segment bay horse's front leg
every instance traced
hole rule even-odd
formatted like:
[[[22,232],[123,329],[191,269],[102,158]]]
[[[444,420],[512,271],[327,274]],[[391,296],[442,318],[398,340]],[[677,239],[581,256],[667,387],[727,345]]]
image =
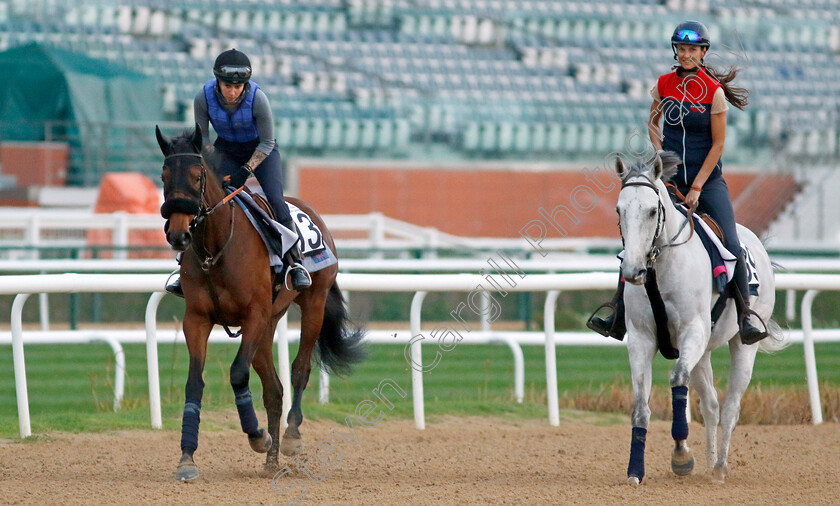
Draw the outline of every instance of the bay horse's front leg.
[[[253,367],[260,377],[263,390],[263,402],[267,413],[268,423],[268,431],[272,444],[267,454],[264,469],[273,474],[279,469],[279,430],[282,419],[282,405],[283,387],[278,375],[273,356],[273,335],[277,322],[276,318],[267,330],[267,335],[261,344],[253,360]]]
[[[230,381],[234,394],[242,431],[248,435],[249,444],[254,451],[260,453],[268,452],[272,444],[271,436],[264,429],[260,429],[258,420],[254,408],[249,384],[251,364],[265,334],[265,330],[269,319],[253,315],[242,325],[242,342],[230,369]]]
[[[651,412],[649,406],[652,376],[652,361],[656,351],[656,346],[653,338],[647,339],[631,328],[628,334],[628,350],[635,403],[632,418],[632,431],[630,456],[627,470],[628,484],[637,485],[643,480],[645,473],[645,466],[644,459],[647,429]]]
[[[678,344],[680,355],[672,372],[670,382],[672,393],[672,407],[673,413],[671,434],[675,442],[671,463],[672,471],[679,476],[689,475],[693,471],[695,460],[687,441],[689,430],[687,419],[688,386],[692,372],[705,352],[709,335],[707,331],[704,335],[701,321],[687,328],[678,340]]]
[[[293,456],[302,452],[304,448],[299,428],[303,420],[302,410],[301,406],[303,393],[308,383],[311,370],[311,358],[314,347],[320,336],[323,324],[327,295],[316,291],[314,286],[304,294],[303,301],[298,302],[302,309],[301,320],[301,333],[300,346],[296,357],[292,364],[291,379],[293,390],[293,400],[287,419],[288,424],[279,450],[286,456]]]
[[[200,473],[194,461],[193,454],[197,448],[200,419],[200,412],[204,386],[202,375],[205,361],[207,340],[213,324],[205,318],[200,317],[188,310],[185,316],[183,327],[190,358],[189,368],[185,391],[185,404],[182,420],[182,427],[181,446],[182,455],[175,473],[175,478],[180,481],[192,481],[199,477]]]

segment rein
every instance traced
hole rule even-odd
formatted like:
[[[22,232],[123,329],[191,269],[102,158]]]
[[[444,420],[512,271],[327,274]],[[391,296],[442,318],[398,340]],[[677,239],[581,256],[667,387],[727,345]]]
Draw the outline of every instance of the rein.
[[[665,210],[660,197],[658,198],[656,230],[647,254],[647,266],[651,267],[656,260],[663,249],[671,247],[676,247],[687,243],[692,237],[694,233],[694,223],[692,217],[695,207],[690,208],[687,214],[686,219],[679,228],[675,235],[664,246],[657,246],[656,242],[664,229],[665,221]],[[623,182],[622,189],[629,186],[640,186],[652,189],[658,197],[660,196],[658,187],[652,182],[646,178],[642,181]],[[686,225],[690,225],[691,232],[688,238],[678,243],[674,243],[684,229]]]

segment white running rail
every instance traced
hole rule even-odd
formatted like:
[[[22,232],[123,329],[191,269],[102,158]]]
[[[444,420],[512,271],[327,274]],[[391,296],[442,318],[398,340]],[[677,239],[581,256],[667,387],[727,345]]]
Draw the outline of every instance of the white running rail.
[[[166,280],[166,274],[69,274],[5,276],[0,278],[0,294],[17,294],[12,306],[11,331],[20,432],[21,438],[31,435],[23,344],[22,313],[24,302],[32,293],[119,292],[152,293],[146,309],[146,332],[151,420],[154,428],[161,428],[160,397],[157,352],[156,308],[164,294],[161,290]],[[356,274],[340,273],[338,281],[342,288],[350,291],[413,292],[417,294],[412,302],[410,359],[415,363],[423,364],[420,348],[422,339],[412,339],[421,333],[420,312],[424,291],[451,291],[472,292],[489,277],[473,274],[434,274],[426,275],[388,274]],[[803,325],[802,334],[813,422],[818,425],[822,420],[814,348],[814,334],[811,323],[811,304],[819,291],[840,290],[840,275],[796,274],[777,274],[776,282],[777,289],[808,290],[802,303]],[[553,322],[555,293],[562,291],[598,290],[611,289],[615,283],[615,272],[592,272],[565,274],[533,274],[517,280],[516,286],[505,285],[509,291],[544,291],[549,293],[545,309],[546,322]],[[555,366],[556,344],[553,326],[547,324],[542,342],[545,346],[549,421],[552,426],[559,424],[559,413]],[[422,430],[425,426],[422,373],[412,367],[413,399],[416,427]],[[281,332],[278,344],[281,378],[288,377],[288,336]],[[591,344],[602,344],[608,341],[593,337]],[[507,282],[497,276],[489,276],[500,285]],[[534,342],[532,336],[517,343]],[[838,340],[835,333],[826,340]]]

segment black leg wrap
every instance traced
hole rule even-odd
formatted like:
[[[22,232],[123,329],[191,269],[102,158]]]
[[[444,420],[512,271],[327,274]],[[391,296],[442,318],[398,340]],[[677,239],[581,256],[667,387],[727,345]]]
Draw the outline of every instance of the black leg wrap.
[[[259,425],[253,405],[251,393],[249,388],[234,390],[236,407],[239,415],[242,431],[249,435],[258,435]]]
[[[634,427],[632,429],[631,450],[627,473],[628,477],[637,477],[640,483],[644,477],[645,471],[644,457],[646,440],[646,428]]]
[[[687,439],[689,431],[687,422],[686,413],[688,390],[688,386],[677,386],[672,388],[672,396],[673,418],[671,432],[672,438],[676,441],[683,441]]]
[[[194,452],[197,448],[200,419],[201,400],[187,400],[185,404],[182,421],[182,426],[181,447],[182,451]]]

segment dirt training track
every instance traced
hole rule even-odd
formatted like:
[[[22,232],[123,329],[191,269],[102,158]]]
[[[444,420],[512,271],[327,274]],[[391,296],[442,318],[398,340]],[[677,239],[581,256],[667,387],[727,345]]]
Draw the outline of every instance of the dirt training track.
[[[698,460],[694,475],[679,479],[670,472],[671,429],[667,422],[654,422],[647,437],[647,473],[643,485],[634,488],[624,484],[630,438],[630,425],[597,426],[578,422],[551,427],[544,421],[516,421],[482,418],[446,418],[428,424],[425,431],[415,430],[411,421],[385,421],[373,428],[356,427],[357,445],[338,440],[343,456],[330,470],[311,463],[312,474],[326,474],[318,483],[301,471],[276,481],[279,487],[297,483],[309,486],[303,504],[673,504],[683,500],[696,504],[837,504],[840,493],[840,424],[828,423],[818,426],[738,426],[733,437],[730,463],[732,470],[725,485],[712,483],[706,473],[702,426],[692,422],[689,442]],[[273,489],[271,476],[261,471],[264,456],[253,453],[239,430],[235,411],[204,414],[196,461],[203,474],[194,484],[175,483],[172,474],[180,453],[178,431],[124,431],[108,434],[57,434],[31,444],[0,442],[0,504],[284,504],[303,489],[297,485],[284,496]],[[309,456],[314,460],[314,445],[332,437],[330,431],[347,429],[331,421],[307,422],[302,426]],[[281,467],[289,461],[281,456]]]

